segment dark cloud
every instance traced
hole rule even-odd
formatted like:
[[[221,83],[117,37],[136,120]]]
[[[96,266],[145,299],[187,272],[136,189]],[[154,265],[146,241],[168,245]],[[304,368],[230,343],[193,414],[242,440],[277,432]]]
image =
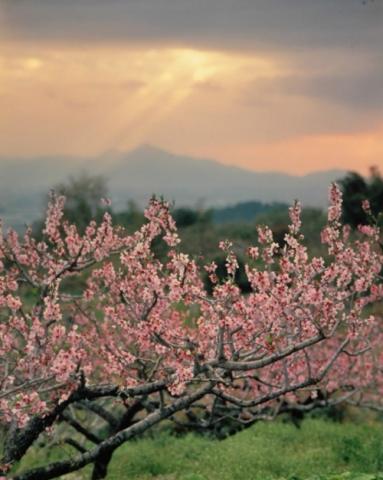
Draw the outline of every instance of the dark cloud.
[[[381,117],[383,110],[383,55],[377,55],[373,65],[362,64],[354,68],[352,72],[343,72],[341,68],[337,71],[329,73],[313,72],[309,67],[305,69],[297,69],[297,73],[265,80],[256,79],[244,88],[244,97],[252,103],[277,100],[282,96],[294,96],[314,98],[324,102],[355,110],[368,110],[372,115],[375,111]]]
[[[304,77],[293,77],[285,80],[282,87],[285,92],[289,94],[319,98],[319,99],[327,102],[334,103],[353,109],[357,110],[361,109],[375,111],[380,115],[383,113],[383,68],[370,72],[357,72],[353,76],[349,75],[319,75],[310,78]]]
[[[376,69],[366,70],[358,70],[352,74],[346,74],[341,72],[321,75],[297,70],[296,74],[287,75],[265,80],[257,79],[245,85],[238,99],[241,105],[257,112],[258,117],[262,117],[265,130],[282,136],[339,133],[354,133],[371,129],[383,121],[383,69],[377,67]],[[272,119],[268,113],[272,112]]]
[[[30,43],[40,42],[72,44],[76,46],[113,43],[130,46],[134,44],[158,47],[164,46],[232,50],[257,54],[272,53],[276,59],[288,66],[286,75],[273,79],[257,80],[244,88],[242,101],[246,104],[268,109],[273,103],[288,101],[295,96],[318,100],[325,105],[321,114],[311,110],[309,119],[297,112],[297,124],[302,124],[310,131],[350,130],[382,120],[383,102],[383,0],[107,0],[0,0],[3,13],[4,30],[9,38]],[[206,83],[196,83],[194,88],[216,91],[224,87],[210,80]],[[126,89],[140,88],[140,83],[126,83]]]
[[[6,29],[10,36],[21,39],[75,42],[114,42],[168,43],[192,46],[268,50],[300,50],[310,48],[334,48],[379,49],[383,42],[383,0],[377,0],[366,3],[360,0],[107,0],[0,0],[2,2]]]

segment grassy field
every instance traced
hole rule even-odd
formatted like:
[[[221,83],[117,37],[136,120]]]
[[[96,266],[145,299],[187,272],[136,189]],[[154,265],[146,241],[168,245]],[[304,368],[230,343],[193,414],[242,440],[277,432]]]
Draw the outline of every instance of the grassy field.
[[[315,419],[307,419],[299,430],[290,423],[261,423],[223,441],[217,441],[191,435],[177,438],[165,432],[158,432],[152,437],[143,438],[125,445],[115,452],[108,476],[108,480],[121,480],[125,479],[144,480],[156,479],[161,480],[272,480],[280,479],[289,480],[383,480],[383,431],[381,422],[369,424],[337,423]],[[89,478],[89,468],[85,471],[63,477],[69,480]],[[37,451],[27,461],[29,466],[37,461]]]

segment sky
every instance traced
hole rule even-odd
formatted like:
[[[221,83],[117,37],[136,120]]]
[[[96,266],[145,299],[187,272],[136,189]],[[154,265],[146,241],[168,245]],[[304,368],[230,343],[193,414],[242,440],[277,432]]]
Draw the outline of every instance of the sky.
[[[271,170],[300,174],[327,169],[357,170],[365,175],[370,166],[383,163],[383,0],[0,0],[0,157],[31,157],[55,155],[92,156],[111,150],[128,151],[143,143],[155,145],[171,152],[216,160],[224,163],[262,171]]]

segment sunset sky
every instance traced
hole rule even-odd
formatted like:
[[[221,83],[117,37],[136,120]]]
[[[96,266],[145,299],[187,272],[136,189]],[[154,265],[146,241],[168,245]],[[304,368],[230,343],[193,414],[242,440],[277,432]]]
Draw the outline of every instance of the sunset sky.
[[[369,166],[382,164],[383,153],[383,0],[40,0],[0,0],[0,157],[66,154],[78,156],[98,155],[111,149],[129,150],[143,143],[149,143],[173,152],[206,158],[257,170],[276,170],[301,174],[312,171],[336,168],[366,172]]]

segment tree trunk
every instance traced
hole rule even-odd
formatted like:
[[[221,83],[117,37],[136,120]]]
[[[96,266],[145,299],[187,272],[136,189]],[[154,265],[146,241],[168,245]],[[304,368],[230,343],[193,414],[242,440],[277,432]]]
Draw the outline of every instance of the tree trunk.
[[[111,460],[113,453],[113,451],[109,451],[111,452],[106,452],[99,456],[94,463],[94,465],[92,473],[91,480],[100,480],[106,478],[109,464]]]

